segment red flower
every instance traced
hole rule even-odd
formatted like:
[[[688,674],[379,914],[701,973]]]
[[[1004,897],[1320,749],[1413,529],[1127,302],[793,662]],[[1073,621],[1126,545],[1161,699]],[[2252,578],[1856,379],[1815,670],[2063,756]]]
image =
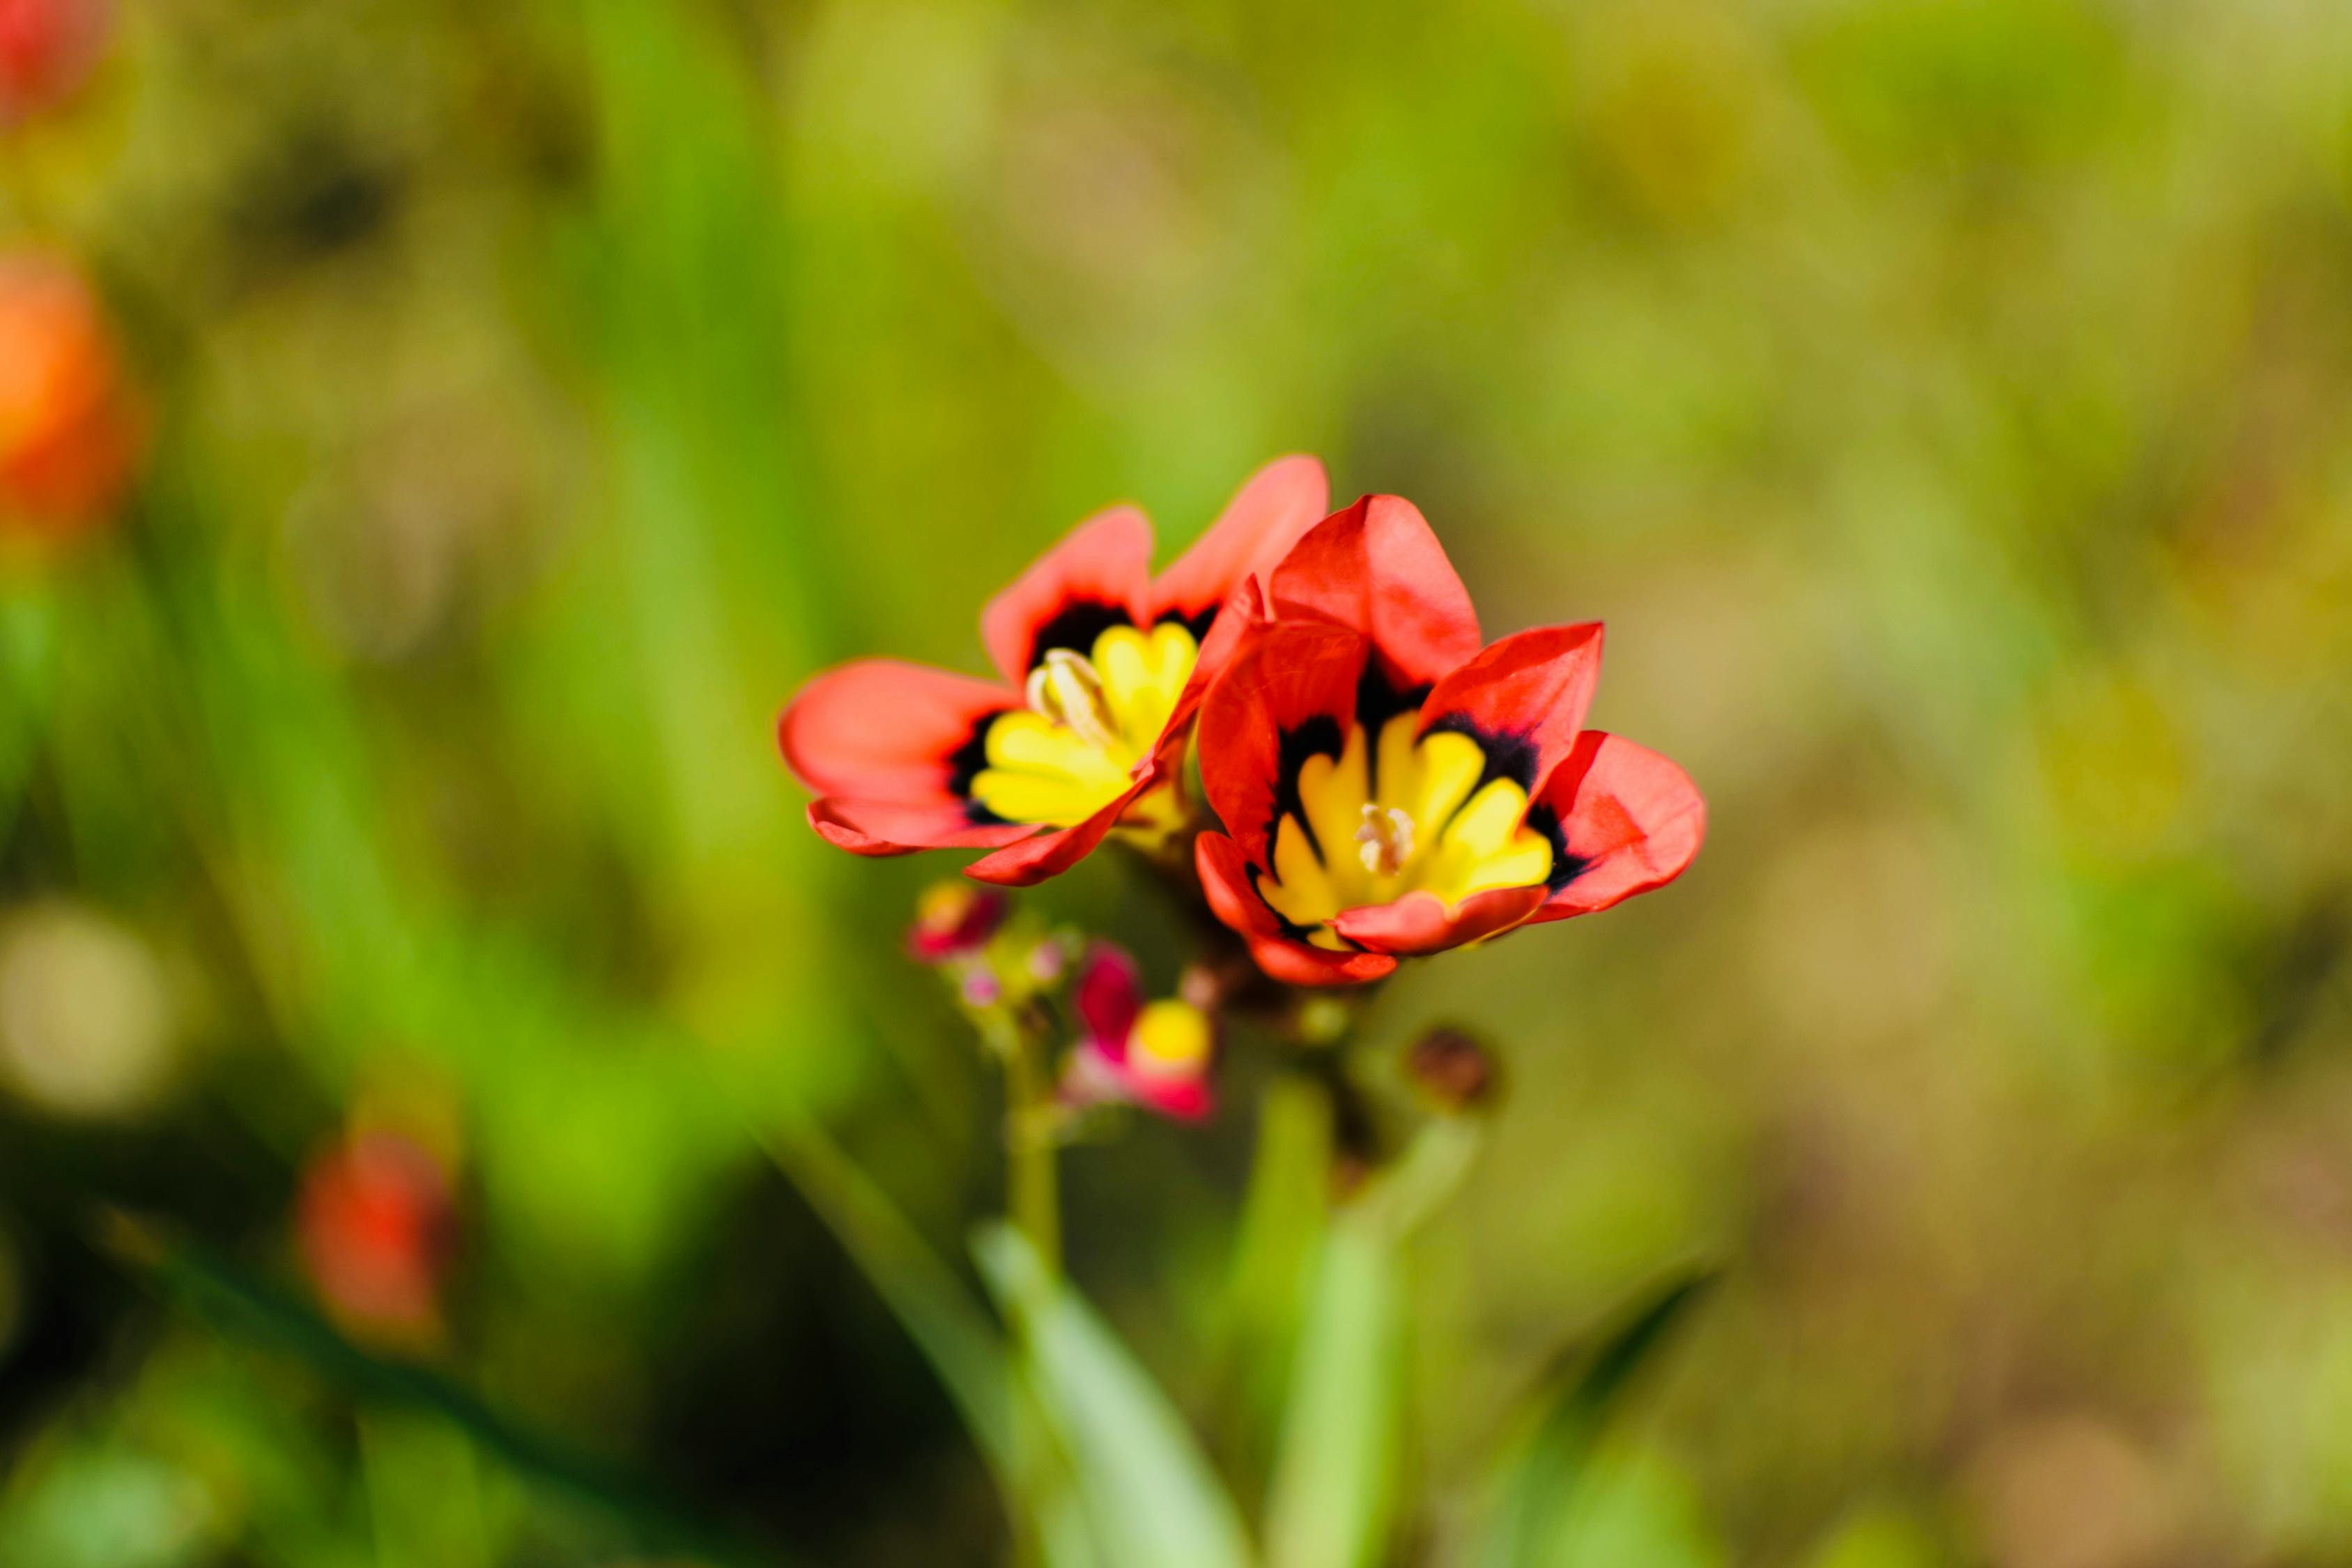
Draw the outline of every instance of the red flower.
[[[1097,943],[1088,951],[1076,984],[1073,1003],[1083,1031],[1064,1080],[1065,1096],[1080,1103],[1119,1101],[1137,1104],[1180,1120],[1193,1121],[1206,1117],[1213,1105],[1207,1079],[1214,1058],[1214,1030],[1206,1015],[1181,999],[1142,1002],[1139,969],[1128,952],[1109,943]]]
[[[52,537],[74,533],[100,520],[120,496],[138,445],[137,426],[97,303],[79,278],[65,264],[45,257],[21,255],[0,259],[0,522]]]
[[[1602,629],[1595,623],[1516,633],[1485,648],[1468,595],[1419,511],[1399,497],[1364,499],[1314,528],[1271,575],[1244,647],[1205,698],[1200,736],[1203,786],[1228,834],[1202,834],[1196,860],[1210,903],[1274,978],[1299,984],[1335,984],[1381,978],[1403,956],[1430,953],[1530,923],[1590,912],[1671,880],[1691,862],[1704,836],[1705,804],[1683,771],[1663,757],[1617,737],[1580,729],[1598,677]]]
[[[7,126],[65,98],[80,85],[96,61],[110,19],[111,6],[103,0],[0,0],[0,127]]]
[[[395,1132],[373,1131],[360,1133],[318,1156],[305,1173],[299,1204],[298,1234],[305,1265],[335,1315],[365,1332],[400,1336],[430,1333],[438,1320],[438,1285],[451,1248],[451,1204],[447,1180],[438,1161],[417,1143]]]
[[[1208,679],[1225,661],[1241,629],[1238,617],[1220,614],[1229,595],[1250,574],[1265,572],[1325,511],[1328,483],[1315,458],[1292,456],[1271,464],[1251,479],[1204,536],[1156,580],[1150,575],[1151,526],[1139,510],[1121,506],[1086,521],[987,605],[982,637],[1003,679],[991,682],[892,660],[859,660],[811,679],[782,715],[779,738],[787,764],[819,797],[807,809],[812,826],[830,843],[862,855],[894,855],[924,848],[991,849],[968,872],[989,882],[1027,886],[1067,868],[1119,826],[1145,832],[1168,828],[1190,722]]]

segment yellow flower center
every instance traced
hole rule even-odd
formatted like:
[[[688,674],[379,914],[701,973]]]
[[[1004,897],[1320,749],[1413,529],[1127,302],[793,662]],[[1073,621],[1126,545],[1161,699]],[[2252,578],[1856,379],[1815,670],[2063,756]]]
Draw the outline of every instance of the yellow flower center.
[[[1286,812],[1274,830],[1270,869],[1256,880],[1261,897],[1283,919],[1309,931],[1309,942],[1336,951],[1349,946],[1328,923],[1344,909],[1386,904],[1415,890],[1433,894],[1452,908],[1477,892],[1542,883],[1551,871],[1552,847],[1543,833],[1524,825],[1528,803],[1524,787],[1509,777],[1486,780],[1486,751],[1471,735],[1444,730],[1417,738],[1418,715],[1393,716],[1380,728],[1375,755],[1360,725],[1351,728],[1340,755],[1311,754],[1298,770],[1297,795],[1305,817]]]
[[[986,764],[970,780],[970,797],[1003,821],[1067,826],[1087,819],[1129,787],[1131,771],[1158,743],[1194,666],[1199,648],[1190,630],[1171,621],[1149,628],[1116,626],[1098,635],[1088,655],[1063,648],[1050,649],[1027,679],[1028,709],[1002,714],[989,727],[984,741]]]
[[[1129,1064],[1139,1074],[1154,1079],[1180,1079],[1198,1076],[1206,1064],[1214,1037],[1208,1018],[1199,1009],[1179,999],[1155,1001],[1141,1010],[1130,1038]]]

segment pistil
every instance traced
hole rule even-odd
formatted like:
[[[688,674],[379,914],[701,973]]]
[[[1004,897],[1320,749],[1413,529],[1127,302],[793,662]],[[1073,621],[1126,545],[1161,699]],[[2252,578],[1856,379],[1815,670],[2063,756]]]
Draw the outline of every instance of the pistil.
[[[1360,858],[1366,870],[1377,876],[1396,876],[1411,858],[1414,848],[1414,824],[1412,817],[1400,808],[1389,808],[1385,812],[1370,802],[1362,805],[1362,822],[1355,836],[1360,847]]]

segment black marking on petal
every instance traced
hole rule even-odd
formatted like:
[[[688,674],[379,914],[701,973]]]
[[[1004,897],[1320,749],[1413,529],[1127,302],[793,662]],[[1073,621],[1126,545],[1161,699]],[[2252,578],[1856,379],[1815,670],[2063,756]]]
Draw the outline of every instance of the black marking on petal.
[[[1527,826],[1543,836],[1551,847],[1551,867],[1545,882],[1549,892],[1557,893],[1570,884],[1589,869],[1592,862],[1571,853],[1568,847],[1563,826],[1552,806],[1539,803],[1530,807],[1526,819]]]
[[[1298,786],[1299,772],[1307,757],[1320,754],[1337,761],[1342,752],[1344,744],[1338,719],[1320,713],[1280,732],[1272,813],[1266,830],[1269,863],[1273,857],[1273,840],[1286,814],[1296,820],[1318,860],[1326,858],[1305,811]]]
[[[1008,822],[971,795],[971,787],[976,775],[990,765],[985,744],[990,729],[1009,710],[985,714],[976,721],[969,737],[946,758],[949,790],[962,801],[965,819],[977,826],[1001,825]]]
[[[1093,600],[1070,600],[1033,632],[1025,668],[1034,670],[1050,649],[1065,648],[1090,658],[1097,638],[1110,627],[1133,625],[1132,616],[1125,607]]]
[[[1283,934],[1304,942],[1310,938],[1318,927],[1295,921],[1267,901],[1259,887],[1260,879],[1278,881],[1268,871],[1251,864],[1247,868],[1252,890],[1277,922]],[[1273,842],[1270,837],[1268,849],[1269,865],[1272,859]],[[1300,824],[1304,827],[1303,818],[1296,818]]]
[[[1382,724],[1396,714],[1418,710],[1433,689],[1428,683],[1401,688],[1391,682],[1376,657],[1367,658],[1358,681],[1357,717],[1369,734],[1376,735]]]
[[[1163,613],[1154,624],[1159,625],[1175,624],[1182,626],[1192,637],[1196,645],[1204,642],[1208,632],[1223,607],[1221,603],[1213,602],[1203,608],[1190,614],[1172,608]]]
[[[1379,737],[1385,723],[1398,715],[1417,710],[1433,688],[1426,684],[1401,689],[1391,683],[1375,656],[1367,658],[1359,678],[1357,695],[1357,717],[1367,736],[1367,780],[1369,795],[1377,796],[1379,789]]]
[[[1446,731],[1464,734],[1479,745],[1485,760],[1481,776],[1472,793],[1498,778],[1513,780],[1531,797],[1535,792],[1539,751],[1530,732],[1525,731],[1494,731],[1486,730],[1462,713],[1447,713],[1424,728],[1423,736]]]

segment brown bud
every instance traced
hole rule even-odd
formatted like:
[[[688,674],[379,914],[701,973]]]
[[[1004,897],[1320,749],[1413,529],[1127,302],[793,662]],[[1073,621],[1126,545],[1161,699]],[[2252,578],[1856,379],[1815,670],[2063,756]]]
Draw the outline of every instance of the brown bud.
[[[1457,1113],[1484,1107],[1500,1089],[1500,1068],[1492,1053],[1465,1031],[1444,1026],[1428,1031],[1412,1045],[1404,1063],[1408,1077],[1438,1111]]]
[[[1345,1152],[1335,1154],[1329,1169],[1330,1198],[1334,1203],[1345,1203],[1358,1195],[1363,1189],[1372,1174],[1373,1167],[1370,1160],[1359,1154]]]

